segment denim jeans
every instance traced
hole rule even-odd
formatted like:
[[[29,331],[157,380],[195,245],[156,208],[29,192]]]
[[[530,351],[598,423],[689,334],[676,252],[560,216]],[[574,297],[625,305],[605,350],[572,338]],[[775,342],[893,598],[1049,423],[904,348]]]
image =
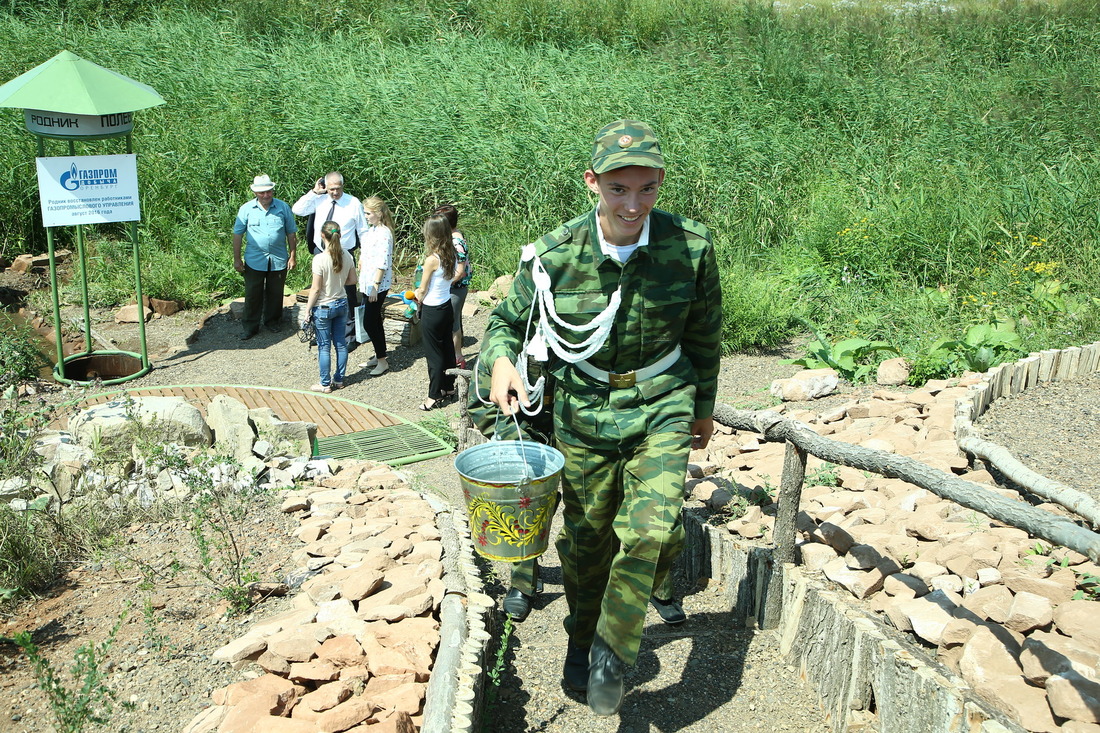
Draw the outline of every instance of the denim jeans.
[[[348,356],[346,338],[346,323],[348,311],[348,300],[340,299],[314,308],[314,313],[320,377],[320,383],[324,386],[330,386],[330,344],[334,345],[336,354],[336,371],[331,377],[332,382],[343,383],[346,369]]]

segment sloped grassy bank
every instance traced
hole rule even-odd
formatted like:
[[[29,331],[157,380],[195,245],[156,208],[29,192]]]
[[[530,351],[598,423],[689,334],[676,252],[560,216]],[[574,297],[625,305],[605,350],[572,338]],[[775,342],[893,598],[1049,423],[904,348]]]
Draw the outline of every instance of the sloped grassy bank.
[[[962,339],[969,325],[997,321],[1019,335],[1023,350],[1087,342],[1100,332],[1097,264],[1097,71],[1100,64],[1100,18],[1095,2],[841,4],[792,8],[755,2],[523,3],[506,0],[453,0],[428,7],[400,0],[378,4],[349,0],[321,9],[299,0],[270,4],[176,0],[154,3],[58,0],[44,3],[13,2],[0,9],[0,28],[6,40],[0,78],[11,79],[65,48],[154,86],[169,104],[139,113],[136,140],[142,178],[145,285],[150,292],[196,305],[242,286],[230,266],[230,223],[254,173],[267,172],[279,183],[278,196],[293,201],[322,171],[341,168],[356,195],[381,194],[396,211],[402,246],[417,250],[419,222],[434,203],[454,200],[476,250],[479,281],[513,270],[518,247],[590,203],[580,179],[592,130],[615,116],[642,116],[660,130],[670,165],[661,205],[709,223],[719,248],[725,285],[724,334],[729,349],[773,346],[811,320],[829,341],[851,336],[886,341],[933,372],[963,367],[959,353],[936,353],[936,338]],[[0,256],[42,247],[31,139],[11,110],[0,128]],[[113,244],[123,232],[105,227],[91,234],[92,299],[105,304],[129,297],[127,248]],[[100,142],[85,152],[119,152]]]

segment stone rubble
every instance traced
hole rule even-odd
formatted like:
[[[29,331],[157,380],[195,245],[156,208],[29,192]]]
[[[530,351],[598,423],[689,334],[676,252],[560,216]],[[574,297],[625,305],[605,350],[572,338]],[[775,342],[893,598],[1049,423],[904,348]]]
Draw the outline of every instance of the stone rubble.
[[[268,731],[337,733],[341,731],[410,732],[420,729],[427,685],[440,638],[439,608],[444,595],[443,547],[434,508],[389,466],[368,461],[331,462],[309,458],[316,425],[281,421],[270,409],[250,410],[233,398],[218,396],[207,407],[208,419],[182,398],[141,397],[89,407],[70,419],[70,431],[49,431],[38,438],[35,449],[44,457],[44,467],[33,477],[0,485],[0,498],[19,511],[34,502],[100,500],[93,492],[105,490],[117,497],[134,495],[145,507],[162,500],[189,501],[195,485],[218,484],[241,492],[280,491],[283,512],[300,514],[299,549],[292,555],[297,566],[282,583],[257,583],[249,589],[258,598],[295,592],[292,610],[260,622],[213,653],[213,659],[241,671],[242,680],[212,693],[212,704],[183,727],[186,733]],[[88,467],[108,447],[133,457],[123,475],[111,475]],[[142,434],[160,456],[144,455],[137,436]],[[236,463],[209,456],[231,456]]]
[[[842,467],[830,467],[811,456],[798,514],[800,562],[808,569],[817,570],[879,613],[885,622],[935,648],[939,661],[963,678],[982,697],[1032,731],[1100,731],[1100,603],[1077,589],[1087,575],[1100,577],[1100,567],[1076,553],[1051,548],[1018,530],[904,482]],[[925,388],[908,394],[884,390],[819,414],[782,405],[777,410],[832,439],[901,454],[1011,498],[1020,499],[1018,492],[996,487],[988,471],[972,469],[954,439],[955,404],[975,378],[930,382]],[[719,428],[707,449],[692,451],[691,464],[716,467],[704,476],[700,470],[689,471],[691,498],[718,510],[732,502],[751,503],[745,515],[727,523],[728,530],[743,537],[770,540],[776,505],[752,506],[751,501],[762,489],[774,493],[782,474],[785,447],[780,443],[760,443],[757,435]],[[814,485],[832,476],[836,486]]]
[[[443,550],[433,508],[388,467],[364,461],[346,465],[335,474],[317,479],[315,487],[286,491],[283,511],[300,514],[301,527],[297,534],[303,545],[292,557],[301,567],[291,575],[300,586],[293,610],[253,625],[248,632],[217,650],[212,658],[241,670],[250,678],[212,693],[213,708],[200,712],[185,729],[185,733],[269,731],[419,731],[425,693],[439,639],[438,609],[443,596]]]

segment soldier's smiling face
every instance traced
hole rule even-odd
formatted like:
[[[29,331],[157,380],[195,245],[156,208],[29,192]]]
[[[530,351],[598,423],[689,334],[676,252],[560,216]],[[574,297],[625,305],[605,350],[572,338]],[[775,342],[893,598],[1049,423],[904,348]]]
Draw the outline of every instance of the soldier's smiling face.
[[[600,224],[605,238],[613,245],[622,246],[637,243],[645,221],[655,204],[659,188],[664,179],[664,170],[636,165],[620,168],[597,175],[590,169],[585,172],[585,181],[589,188],[599,196],[599,210]]]

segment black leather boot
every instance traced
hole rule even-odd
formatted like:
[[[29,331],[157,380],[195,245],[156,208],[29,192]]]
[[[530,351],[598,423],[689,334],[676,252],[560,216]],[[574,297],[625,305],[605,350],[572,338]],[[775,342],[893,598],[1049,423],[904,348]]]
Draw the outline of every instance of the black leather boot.
[[[563,669],[563,680],[566,688],[577,692],[583,692],[587,689],[589,674],[589,648],[576,646],[571,638],[568,643],[567,651]]]
[[[518,622],[524,621],[530,613],[533,597],[526,594],[516,588],[512,588],[506,595],[502,602],[502,609],[513,621]]]
[[[588,704],[594,713],[601,716],[610,716],[618,712],[622,703],[624,692],[624,678],[626,666],[603,639],[596,635],[591,651],[587,695]]]
[[[662,600],[654,596],[650,599],[652,605],[657,611],[664,623],[674,626],[683,624],[688,619],[680,602],[676,599]]]

